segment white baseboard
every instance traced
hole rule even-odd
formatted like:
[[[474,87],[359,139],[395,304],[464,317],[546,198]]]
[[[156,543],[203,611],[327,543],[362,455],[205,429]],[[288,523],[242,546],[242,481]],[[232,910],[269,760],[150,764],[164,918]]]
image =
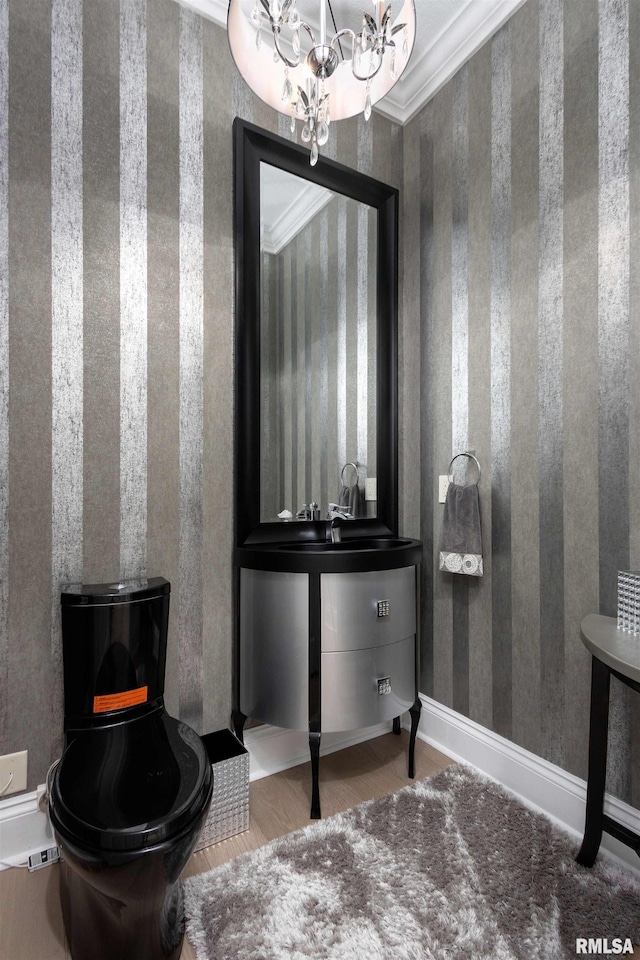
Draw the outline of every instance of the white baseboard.
[[[422,709],[418,733],[419,737],[453,759],[469,764],[498,782],[515,794],[529,806],[546,814],[579,839],[583,836],[586,798],[586,782],[426,696],[421,693]],[[640,835],[640,811],[608,794],[605,798],[605,813]],[[601,847],[602,852],[640,874],[640,859],[634,851],[605,832]]]
[[[309,761],[309,734],[305,731],[297,731],[266,725],[248,729],[244,735],[244,741],[250,755],[250,780],[256,780]],[[320,752],[321,756],[340,750],[357,743],[372,739],[390,731],[392,727],[391,721],[359,730],[322,734]]]
[[[583,833],[586,791],[586,782],[535,755],[426,696],[421,694],[422,708],[418,736],[454,760],[469,764],[503,785],[531,807],[545,813],[579,839]],[[35,792],[0,801],[0,861],[10,864],[25,862],[30,854],[51,846],[51,829],[46,814],[39,809]],[[250,753],[250,780],[259,779],[309,760],[308,733],[265,725],[245,731],[245,743]],[[321,756],[380,735],[392,729],[388,722],[367,729],[322,735]],[[640,835],[640,811],[608,794],[605,799],[605,813]],[[632,850],[605,833],[601,848],[602,852],[640,874],[640,859]],[[7,868],[0,862],[0,870]]]
[[[47,813],[38,807],[38,799],[44,788],[37,791],[8,798],[0,802],[0,871],[26,863],[30,855],[49,849],[55,842]]]

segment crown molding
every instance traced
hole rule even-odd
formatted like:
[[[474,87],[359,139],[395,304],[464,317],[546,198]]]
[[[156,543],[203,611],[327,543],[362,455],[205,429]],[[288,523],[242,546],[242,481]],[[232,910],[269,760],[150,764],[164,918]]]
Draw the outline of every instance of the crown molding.
[[[291,185],[288,194],[288,202],[278,203],[278,217],[268,226],[264,226],[262,238],[262,245],[264,252],[276,255],[312,220],[314,216],[328,204],[333,196],[331,192],[312,183],[303,182],[303,186]]]
[[[417,39],[409,66],[386,97],[373,106],[375,110],[392,121],[405,125],[437,93],[486,41],[490,39],[526,0],[469,0],[420,53]],[[201,15],[226,28],[228,0],[176,0],[181,4],[194,10]],[[417,13],[419,17],[420,0],[416,0]]]
[[[409,121],[500,28],[527,0],[497,0],[491,4],[478,0],[468,0],[466,5],[444,28],[421,53],[414,49],[410,64],[393,88],[382,101],[375,105],[375,109],[387,118],[404,125]]]
[[[175,0],[181,5],[191,9],[199,14],[225,28],[227,23],[228,0]]]

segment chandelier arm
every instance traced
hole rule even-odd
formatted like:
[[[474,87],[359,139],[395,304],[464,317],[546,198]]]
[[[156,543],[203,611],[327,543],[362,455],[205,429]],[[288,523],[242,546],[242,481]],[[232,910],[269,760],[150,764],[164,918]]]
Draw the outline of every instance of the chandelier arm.
[[[272,23],[272,29],[275,48],[281,60],[290,68],[295,69],[301,62],[299,54],[296,61],[289,60],[287,56],[282,51],[279,44],[279,39],[280,29],[276,24]]]
[[[375,48],[370,53],[377,53],[379,59],[378,64],[375,70],[365,75],[361,75],[358,73],[353,65],[353,58],[352,61],[352,71],[353,75],[357,80],[364,81],[370,81],[377,75],[382,65],[384,52]]]
[[[348,35],[351,39],[353,45],[355,46],[356,38],[355,32],[349,28],[343,28],[334,35],[330,45],[336,51],[336,44],[340,45],[340,50],[343,60],[345,59],[340,43],[340,38]]]
[[[306,22],[301,20],[300,23],[300,27],[304,28],[307,32],[311,41],[313,47],[317,46],[316,40],[312,30],[310,26]]]

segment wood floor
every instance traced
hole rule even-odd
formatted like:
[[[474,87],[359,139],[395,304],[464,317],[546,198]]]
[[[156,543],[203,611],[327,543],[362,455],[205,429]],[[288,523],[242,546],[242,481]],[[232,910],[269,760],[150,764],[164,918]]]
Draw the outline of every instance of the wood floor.
[[[25,869],[11,869],[0,872],[0,960],[71,960],[66,946],[59,904],[58,865],[30,873]],[[310,786],[310,766],[305,764],[254,782],[250,786],[250,829],[244,833],[194,854],[185,871],[184,876],[203,872],[224,862],[245,851],[258,848],[273,839],[309,824]],[[346,810],[364,801],[391,793],[407,784],[407,735],[404,730],[401,735],[387,734],[321,758],[321,804],[324,817]],[[443,769],[452,761],[419,739],[416,744],[416,779],[422,779]],[[186,938],[180,960],[195,960],[195,953]]]

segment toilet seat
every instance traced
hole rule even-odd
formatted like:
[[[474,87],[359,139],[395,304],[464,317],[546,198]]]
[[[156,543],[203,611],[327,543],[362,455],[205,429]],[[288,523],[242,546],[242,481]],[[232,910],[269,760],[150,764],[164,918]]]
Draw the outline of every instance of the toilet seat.
[[[191,728],[167,714],[162,706],[138,718],[81,730],[76,733],[55,769],[50,786],[50,809],[53,828],[69,842],[97,852],[135,852],[159,845],[192,828],[194,821],[210,800],[212,785],[211,767],[201,740]]]

